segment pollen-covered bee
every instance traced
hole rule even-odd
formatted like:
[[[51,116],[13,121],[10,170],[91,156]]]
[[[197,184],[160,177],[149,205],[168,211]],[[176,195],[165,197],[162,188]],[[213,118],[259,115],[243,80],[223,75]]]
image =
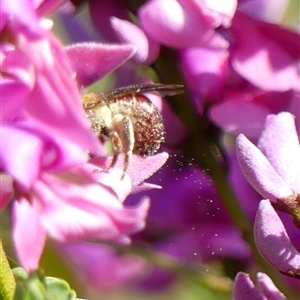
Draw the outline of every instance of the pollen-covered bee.
[[[163,123],[163,119],[159,111],[143,93],[156,93],[162,96],[179,94],[183,92],[183,86],[171,84],[138,84],[130,86],[118,88],[108,92],[98,93],[88,93],[84,95],[82,100],[86,115],[91,121],[93,129],[102,141],[110,140],[111,141],[114,154],[109,169],[115,165],[120,154],[124,154],[123,178],[128,168],[130,156],[134,154],[141,156],[149,156],[155,154],[166,137]]]

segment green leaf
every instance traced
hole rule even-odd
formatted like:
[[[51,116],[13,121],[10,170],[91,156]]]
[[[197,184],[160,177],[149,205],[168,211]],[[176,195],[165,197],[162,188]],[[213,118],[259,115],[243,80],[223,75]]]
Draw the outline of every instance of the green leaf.
[[[76,293],[72,290],[71,289],[69,285],[66,281],[57,278],[51,277],[46,277],[46,288],[47,286],[46,300],[71,300],[76,299]]]
[[[13,299],[16,287],[16,283],[11,269],[5,253],[3,248],[1,240],[0,241],[0,295],[0,299],[7,300],[11,300]]]

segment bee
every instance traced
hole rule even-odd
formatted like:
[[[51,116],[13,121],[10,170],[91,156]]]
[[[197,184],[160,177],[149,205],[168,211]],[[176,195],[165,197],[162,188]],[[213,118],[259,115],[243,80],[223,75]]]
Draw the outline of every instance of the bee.
[[[108,92],[96,93],[88,93],[84,95],[82,101],[86,115],[90,120],[92,124],[92,128],[102,142],[110,140],[112,145],[113,155],[110,165],[106,171],[114,167],[120,154],[124,154],[123,178],[128,168],[131,155],[134,154],[144,157],[154,155],[157,151],[165,138],[165,132],[162,115],[149,99],[142,93],[155,93],[161,96],[169,96],[178,94],[183,92],[183,86],[174,84],[138,84],[125,87],[117,88]]]

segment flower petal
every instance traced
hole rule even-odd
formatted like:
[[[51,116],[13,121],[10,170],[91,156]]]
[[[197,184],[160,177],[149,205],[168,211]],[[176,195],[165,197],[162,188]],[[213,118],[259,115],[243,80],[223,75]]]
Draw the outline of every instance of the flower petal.
[[[236,142],[236,149],[238,161],[241,168],[245,176],[250,183],[263,197],[272,201],[276,202],[276,199],[281,198],[287,197],[293,194],[293,192],[290,188],[281,178],[267,159],[256,146],[249,141],[245,136],[241,134],[237,137]]]
[[[277,115],[268,115],[265,125],[265,129],[262,134],[258,143],[259,148],[264,154],[277,172],[281,177],[293,190],[295,194],[300,192],[300,148],[293,115],[287,112],[283,112]]]
[[[237,38],[236,49],[232,56],[232,64],[237,73],[238,73],[254,85],[264,90],[284,91],[299,87],[299,78],[296,60],[294,60],[284,48],[284,46],[275,42],[270,35],[265,37],[260,31],[260,24],[240,13],[235,15],[235,16],[232,28]],[[274,30],[272,35],[276,35],[276,30]],[[259,68],[260,72],[256,72]]]
[[[43,175],[43,181],[36,182],[34,186],[34,191],[39,197],[43,204],[43,211],[41,215],[41,221],[44,226],[51,237],[59,241],[73,241],[73,240],[94,238],[99,239],[110,239],[124,241],[128,241],[127,234],[139,230],[144,226],[145,218],[147,214],[149,204],[148,200],[142,201],[135,207],[126,208],[112,190],[101,184],[91,183],[90,179],[74,173],[66,174],[61,174],[61,178],[56,178],[50,175]],[[129,184],[125,182],[119,182],[119,184]]]
[[[39,266],[39,260],[41,256],[45,243],[46,234],[42,225],[40,222],[40,216],[42,209],[38,202],[34,199],[29,199],[21,198],[14,201],[12,213],[13,235],[14,243],[19,260],[22,266],[28,271],[36,270]]]
[[[40,32],[39,20],[35,12],[34,5],[36,4],[30,0],[21,0],[17,2],[6,0],[2,0],[1,3],[1,9],[0,28],[1,32],[8,22],[13,20],[14,26],[14,30],[22,32],[29,36],[29,35],[33,38],[40,37],[41,31]],[[22,7],[22,9],[19,8]]]
[[[14,180],[28,188],[34,181],[37,177],[40,171],[40,166],[43,150],[43,144],[41,139],[37,136],[29,131],[27,131],[22,128],[7,126],[3,123],[1,126],[1,138],[3,142],[0,143],[1,160],[1,169],[14,178]]]
[[[79,92],[74,80],[72,71],[70,67],[68,58],[61,45],[58,41],[51,36],[46,36],[48,37],[38,42],[27,41],[26,50],[35,70],[36,74],[35,86],[26,100],[24,104],[24,109],[27,117],[32,125],[49,136],[52,136],[59,140],[62,147],[64,142],[73,143],[75,147],[81,148],[81,155],[77,157],[80,164],[86,159],[86,152],[87,150],[93,153],[97,153],[100,144],[94,133],[92,132],[90,123],[85,116],[81,101]]]
[[[238,95],[232,99],[214,105],[210,111],[210,117],[213,121],[217,125],[227,132],[232,133],[236,135],[242,133],[251,138],[256,138],[261,132],[263,128],[263,124],[266,117],[270,112],[267,108],[248,100],[249,96],[247,93],[243,95]]]
[[[172,0],[150,0],[139,9],[139,17],[142,27],[153,39],[162,44],[175,47],[194,47],[202,45],[210,39],[216,38],[219,46],[224,46],[228,44],[224,39],[219,36],[215,35],[214,28],[216,22],[214,16],[209,16],[208,12],[205,6],[198,2],[189,0],[180,1]]]
[[[263,273],[257,273],[257,283],[259,288],[263,294],[267,299],[274,300],[286,300],[286,298],[277,288],[274,284],[273,282],[267,274]]]
[[[66,51],[68,55],[73,69],[76,75],[77,84],[80,88],[83,86],[87,86],[91,84],[100,79],[109,73],[113,71],[133,56],[137,49],[132,45],[109,45],[93,43],[80,43],[82,44],[77,44],[66,47]]]
[[[134,57],[139,63],[147,64],[151,64],[157,57],[159,52],[159,45],[144,33],[139,27],[132,23],[126,20],[123,20],[113,17],[111,21],[112,26],[116,32],[121,42],[128,44],[136,45],[137,51]]]
[[[186,48],[181,51],[181,63],[183,71],[185,74],[187,84],[188,82],[189,88],[193,93],[197,92],[202,97],[213,99],[218,98],[223,90],[225,82],[226,77],[225,75],[228,70],[228,51],[224,49],[209,49],[202,47],[198,47],[196,48]]]
[[[153,156],[143,157],[142,157],[135,155],[133,156],[129,166],[128,173],[131,178],[133,187],[140,185],[141,183],[151,176],[156,172],[164,165],[167,160],[169,156],[166,152],[162,152]]]
[[[294,277],[300,277],[300,254],[291,243],[281,220],[272,206],[269,200],[262,200],[259,205],[256,216],[254,227],[255,242],[262,256],[280,271],[284,274]]]
[[[232,299],[235,300],[265,300],[265,296],[264,298],[259,291],[255,286],[247,273],[239,272],[236,277],[234,283],[233,291],[233,295]]]

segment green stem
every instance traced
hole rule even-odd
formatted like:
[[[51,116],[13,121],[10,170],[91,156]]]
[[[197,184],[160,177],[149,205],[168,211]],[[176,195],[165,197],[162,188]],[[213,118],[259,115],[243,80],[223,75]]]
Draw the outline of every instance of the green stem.
[[[16,283],[12,272],[5,254],[2,244],[1,239],[0,242],[0,294],[3,300],[12,300],[14,297],[14,295],[16,287]]]

